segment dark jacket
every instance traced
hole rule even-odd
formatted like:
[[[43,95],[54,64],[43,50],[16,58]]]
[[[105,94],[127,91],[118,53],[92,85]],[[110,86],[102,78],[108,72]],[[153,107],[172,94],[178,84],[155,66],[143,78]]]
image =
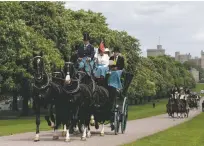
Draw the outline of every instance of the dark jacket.
[[[122,56],[118,56],[117,63],[116,61],[116,66],[118,69],[119,70],[123,70],[125,65],[124,58]],[[114,62],[114,56],[111,56],[109,60],[113,60]]]
[[[95,51],[94,53],[94,48],[90,43],[85,49],[84,46],[81,46],[78,50],[78,57],[81,58],[86,57],[90,57],[93,61],[94,55]]]

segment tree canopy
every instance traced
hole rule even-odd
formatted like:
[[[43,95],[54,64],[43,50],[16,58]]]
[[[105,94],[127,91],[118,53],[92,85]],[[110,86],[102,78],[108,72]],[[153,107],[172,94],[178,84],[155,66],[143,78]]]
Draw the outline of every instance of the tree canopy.
[[[196,84],[192,76],[184,66],[178,62],[167,56],[152,57],[146,58],[140,56],[140,46],[139,39],[129,35],[127,32],[123,31],[113,30],[109,28],[105,17],[102,13],[98,13],[91,11],[85,11],[83,10],[75,11],[65,8],[63,2],[0,2],[0,73],[3,77],[3,80],[0,84],[1,89],[5,92],[18,91],[21,87],[20,83],[22,76],[31,79],[32,77],[32,65],[31,61],[33,52],[43,51],[47,71],[50,72],[51,68],[50,63],[55,62],[57,66],[63,65],[64,61],[69,57],[72,47],[78,43],[82,42],[82,35],[85,31],[90,33],[92,45],[98,46],[102,39],[105,43],[106,47],[113,48],[117,46],[120,48],[122,53],[125,58],[126,70],[134,74],[134,78],[128,93],[134,98],[148,96],[162,96],[166,95],[168,88],[174,85],[193,87]]]

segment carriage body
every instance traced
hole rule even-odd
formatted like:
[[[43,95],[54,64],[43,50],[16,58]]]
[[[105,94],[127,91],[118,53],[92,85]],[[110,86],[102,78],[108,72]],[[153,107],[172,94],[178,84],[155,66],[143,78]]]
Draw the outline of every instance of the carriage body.
[[[118,90],[117,91],[117,95],[115,99],[116,99],[115,103],[114,120],[114,126],[115,134],[117,135],[119,132],[120,126],[121,128],[121,132],[124,133],[126,129],[126,127],[128,116],[128,102],[127,91],[131,82],[133,78],[133,75],[128,72],[126,72],[124,71],[121,77],[122,85],[122,89]]]

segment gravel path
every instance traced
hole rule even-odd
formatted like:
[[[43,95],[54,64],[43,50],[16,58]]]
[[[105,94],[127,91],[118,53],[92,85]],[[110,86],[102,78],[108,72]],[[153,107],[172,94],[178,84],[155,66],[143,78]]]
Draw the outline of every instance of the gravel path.
[[[91,130],[93,131],[92,137],[88,139],[86,140],[88,141],[81,141],[80,139],[80,135],[75,135],[71,136],[71,142],[68,143],[64,142],[64,138],[62,137],[61,136],[59,140],[55,141],[52,140],[52,133],[51,131],[47,132],[41,132],[40,137],[40,141],[36,143],[32,142],[35,135],[36,134],[32,132],[21,134],[16,134],[18,135],[0,137],[0,146],[97,146],[115,146],[124,144],[138,139],[158,132],[174,126],[184,122],[191,119],[197,115],[201,112],[201,109],[197,110],[191,110],[189,114],[189,118],[181,119],[176,119],[174,120],[168,117],[167,114],[136,120],[132,121],[129,121],[127,126],[126,133],[124,134],[114,135],[114,133],[110,131],[110,127],[106,127],[105,130],[105,136],[103,137],[100,136],[100,131]]]

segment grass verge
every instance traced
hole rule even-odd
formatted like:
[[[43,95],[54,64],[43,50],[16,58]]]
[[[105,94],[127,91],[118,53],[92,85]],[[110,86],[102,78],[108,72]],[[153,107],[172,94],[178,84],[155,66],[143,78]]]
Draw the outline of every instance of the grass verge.
[[[204,113],[201,113],[201,114],[197,116],[193,119],[184,123],[174,127],[158,133],[151,136],[146,137],[129,144],[123,145],[126,146],[169,146],[204,146],[204,131],[203,133],[204,125],[203,123],[204,119]]]
[[[158,102],[156,102],[156,107],[154,108],[152,107],[152,103],[145,104],[143,105],[133,106],[129,106],[128,120],[133,120],[149,117],[157,115],[166,113],[166,107],[167,99],[163,99]]]

